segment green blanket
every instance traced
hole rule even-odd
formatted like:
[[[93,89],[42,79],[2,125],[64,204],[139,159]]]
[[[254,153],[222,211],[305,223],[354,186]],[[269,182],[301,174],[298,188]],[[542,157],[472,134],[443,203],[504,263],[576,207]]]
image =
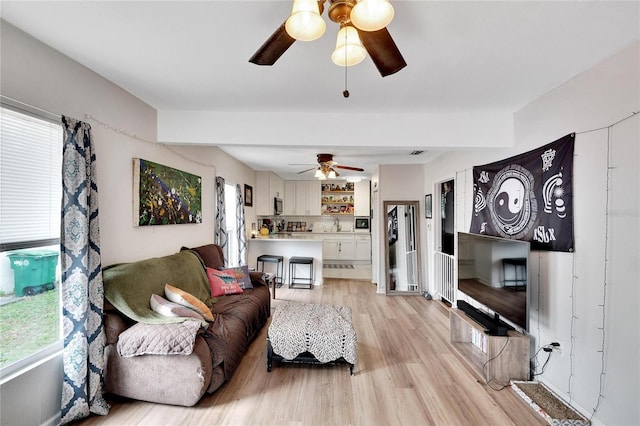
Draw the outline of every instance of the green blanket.
[[[192,251],[185,250],[176,254],[129,263],[119,264],[104,269],[103,274],[105,297],[115,308],[128,317],[135,321],[149,324],[172,323],[180,322],[194,318],[172,317],[162,316],[151,310],[150,299],[154,293],[166,298],[164,292],[164,286],[168,283],[190,293],[211,307],[212,303],[209,281],[200,259]]]

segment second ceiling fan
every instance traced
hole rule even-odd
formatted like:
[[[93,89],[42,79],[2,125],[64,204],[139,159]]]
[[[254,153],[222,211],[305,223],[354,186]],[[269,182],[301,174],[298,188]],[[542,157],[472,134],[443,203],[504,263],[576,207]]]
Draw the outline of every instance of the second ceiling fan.
[[[330,20],[340,25],[336,47],[331,59],[338,65],[345,66],[355,65],[363,60],[367,52],[383,77],[396,73],[407,65],[403,57],[386,27],[393,17],[393,9],[387,0],[326,0],[329,5],[327,14]],[[324,32],[326,26],[321,16],[324,10],[325,0],[295,0],[291,16],[274,32],[248,61],[258,65],[273,65],[296,40],[309,41],[319,38]]]
[[[361,172],[365,169],[357,167],[340,165],[335,161],[333,159],[333,154],[326,153],[322,153],[317,155],[317,161],[319,166],[310,168],[297,173],[300,174],[315,170],[315,177],[321,180],[328,179],[336,179],[340,174],[334,169],[340,169]]]

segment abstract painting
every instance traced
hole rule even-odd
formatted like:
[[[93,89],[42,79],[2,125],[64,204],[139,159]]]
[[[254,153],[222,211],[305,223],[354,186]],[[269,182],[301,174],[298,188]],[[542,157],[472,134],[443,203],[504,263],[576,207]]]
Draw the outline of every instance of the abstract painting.
[[[133,164],[134,186],[133,193],[134,226],[164,225],[177,224],[202,223],[201,185],[202,181],[201,177],[173,168],[139,158],[133,158]]]

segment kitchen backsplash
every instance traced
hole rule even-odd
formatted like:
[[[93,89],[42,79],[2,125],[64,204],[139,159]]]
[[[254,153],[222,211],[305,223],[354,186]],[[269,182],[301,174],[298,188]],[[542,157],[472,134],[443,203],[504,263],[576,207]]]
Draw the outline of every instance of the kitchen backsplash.
[[[345,231],[353,231],[354,221],[353,216],[339,218],[334,216],[281,216],[270,216],[258,217],[257,230],[261,228],[266,218],[272,230],[275,223],[276,227],[276,232],[278,223],[282,231],[287,232],[334,232],[338,230]],[[321,227],[321,229],[316,228]]]

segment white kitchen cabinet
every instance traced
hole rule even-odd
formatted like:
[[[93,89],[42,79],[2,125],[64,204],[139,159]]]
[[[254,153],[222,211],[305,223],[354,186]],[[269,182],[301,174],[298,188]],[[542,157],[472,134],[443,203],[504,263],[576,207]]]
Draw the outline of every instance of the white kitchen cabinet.
[[[320,181],[284,181],[284,205],[283,214],[290,216],[320,216],[321,202]]]
[[[336,235],[332,236],[325,236],[323,242],[323,258],[327,260],[346,260],[353,261],[355,258],[355,241],[353,235]]]
[[[274,198],[284,198],[284,180],[274,173],[270,172],[258,171],[256,174],[256,182],[257,190],[255,191],[256,209],[256,214],[259,216],[270,216],[274,215]]]
[[[370,216],[370,180],[363,180],[354,184],[354,216]]]
[[[295,215],[306,216],[317,216],[321,214],[321,200],[320,181],[296,181],[295,200]]]
[[[371,238],[370,234],[362,235],[355,234],[355,260],[371,262]]]
[[[296,188],[298,182],[294,181],[284,181],[284,202],[283,214],[289,216],[297,215],[297,199]]]

